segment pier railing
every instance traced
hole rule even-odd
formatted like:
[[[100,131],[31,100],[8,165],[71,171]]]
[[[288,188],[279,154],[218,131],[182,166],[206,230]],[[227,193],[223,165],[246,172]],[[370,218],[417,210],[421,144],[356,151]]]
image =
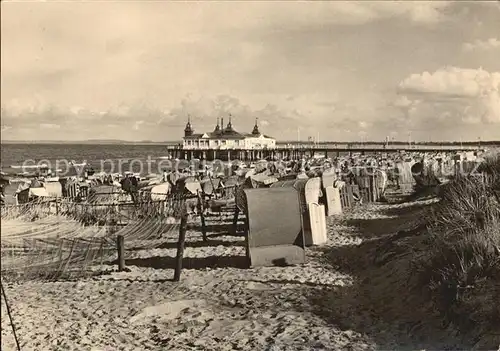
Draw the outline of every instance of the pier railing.
[[[184,150],[188,151],[205,150],[229,150],[233,151],[260,150],[319,150],[346,151],[381,150],[379,151],[409,150],[422,151],[420,150],[438,151],[443,150],[466,151],[473,151],[478,150],[479,146],[477,145],[464,145],[442,144],[429,145],[427,144],[371,144],[337,143],[328,143],[324,144],[320,143],[315,144],[311,143],[305,143],[297,144],[278,144],[274,147],[256,148],[228,147],[190,147],[186,148],[181,145],[167,145],[166,147],[167,151]]]

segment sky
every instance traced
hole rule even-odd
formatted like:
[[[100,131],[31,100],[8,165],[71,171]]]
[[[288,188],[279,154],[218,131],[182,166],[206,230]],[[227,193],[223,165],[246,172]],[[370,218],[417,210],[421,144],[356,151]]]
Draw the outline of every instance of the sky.
[[[1,1],[1,134],[3,140],[70,140],[106,139],[167,141],[180,139],[189,114],[195,132],[213,131],[218,116],[227,122],[231,114],[234,129],[250,133],[257,117],[262,132],[281,140],[306,140],[310,136],[321,140],[354,141],[387,139],[431,141],[446,140],[500,140],[500,2],[394,1],[362,2],[234,1],[177,2],[115,1],[58,2],[48,1]]]

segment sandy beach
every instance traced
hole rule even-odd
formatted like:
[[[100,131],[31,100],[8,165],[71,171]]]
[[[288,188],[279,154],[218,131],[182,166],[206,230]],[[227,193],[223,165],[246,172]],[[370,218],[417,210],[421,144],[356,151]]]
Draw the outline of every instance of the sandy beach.
[[[115,272],[75,282],[31,282],[5,285],[6,291],[22,350],[319,350],[432,349],[440,348],[457,349],[464,348],[453,337],[453,331],[438,325],[440,319],[433,317],[417,298],[409,296],[402,288],[406,269],[393,251],[389,256],[383,243],[399,230],[413,228],[419,224],[421,211],[431,200],[398,205],[374,204],[358,207],[342,216],[328,218],[328,245],[307,249],[307,263],[302,266],[240,269],[244,255],[243,238],[211,233],[209,243],[203,243],[199,232],[189,231],[186,245],[183,274],[180,283],[172,282],[172,263],[176,251],[173,241],[158,249],[136,251],[126,264],[131,272]],[[2,300],[2,349],[7,351],[16,349],[4,302]],[[389,264],[380,263],[384,258]]]
[[[500,12],[500,1],[265,1],[79,1],[40,1],[3,0],[1,22],[0,191],[1,351],[311,351],[390,351],[500,351]]]

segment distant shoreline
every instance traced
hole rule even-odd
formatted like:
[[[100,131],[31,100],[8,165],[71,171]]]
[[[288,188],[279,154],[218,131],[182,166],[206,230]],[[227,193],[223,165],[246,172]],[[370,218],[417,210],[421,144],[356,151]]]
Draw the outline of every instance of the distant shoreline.
[[[163,142],[145,141],[107,141],[103,140],[81,141],[61,141],[41,140],[27,141],[19,140],[21,141],[11,140],[1,140],[0,144],[42,144],[65,145],[175,145],[181,143],[181,141],[167,141]]]

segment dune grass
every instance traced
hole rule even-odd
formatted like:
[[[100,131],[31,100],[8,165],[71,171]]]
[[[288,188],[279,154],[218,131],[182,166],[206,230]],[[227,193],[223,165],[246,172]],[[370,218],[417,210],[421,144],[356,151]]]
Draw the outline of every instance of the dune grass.
[[[430,252],[424,259],[420,259],[416,264],[418,285],[424,289],[436,309],[441,312],[447,324],[451,323],[462,332],[476,335],[487,335],[500,330],[500,258],[500,203],[499,199],[500,181],[500,158],[495,156],[489,158],[479,170],[487,175],[472,175],[459,177],[442,187],[440,193],[441,201],[429,212],[427,220]]]

